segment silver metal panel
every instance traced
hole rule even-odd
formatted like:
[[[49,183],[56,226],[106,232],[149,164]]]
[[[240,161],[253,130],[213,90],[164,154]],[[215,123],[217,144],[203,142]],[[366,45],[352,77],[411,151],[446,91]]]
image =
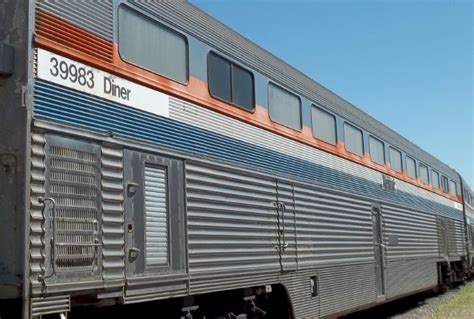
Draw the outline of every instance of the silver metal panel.
[[[402,258],[411,258],[438,257],[438,240],[437,233],[436,216],[409,209],[386,204],[382,204],[382,209],[385,239],[388,258],[390,260]]]
[[[164,265],[168,264],[168,223],[167,186],[166,169],[162,167],[156,167],[145,165],[144,172],[145,219],[145,259],[146,265]]]
[[[45,159],[46,155],[45,150],[46,140],[43,133],[35,132],[31,132],[31,166],[30,170],[31,174],[30,193],[30,212],[29,216],[30,222],[30,230],[29,254],[30,280],[35,293],[35,287],[42,287],[37,277],[41,275],[46,275],[46,246],[45,235],[46,231],[44,211],[43,212],[44,205],[38,202],[38,197],[45,197],[45,172],[46,168]]]
[[[437,264],[435,259],[415,259],[395,261],[389,262],[387,268],[387,298],[389,298],[427,288],[437,285],[438,281]]]
[[[313,269],[311,270],[299,271],[294,273],[284,274],[280,279],[281,282],[285,287],[289,293],[295,316],[295,318],[320,318],[320,286],[318,274],[318,269]],[[317,297],[312,295],[312,289],[310,279],[313,276],[317,276],[318,280],[317,284],[319,289]]]
[[[38,0],[36,3],[37,9],[43,10],[48,13],[74,24],[106,39],[111,40],[113,39],[113,4],[111,0],[98,0],[65,1],[45,0]]]
[[[272,268],[279,269],[278,255],[275,248],[277,244],[276,233],[276,216],[271,203],[276,201],[275,180],[251,176],[238,172],[194,165],[189,163],[186,166],[186,184],[188,224],[189,273],[220,271],[226,270],[233,271],[248,269],[260,270]]]
[[[101,150],[102,197],[102,254],[102,275],[106,286],[108,281],[124,278],[124,247],[125,243],[124,236],[124,215],[123,202],[124,198],[123,181],[123,150],[114,146],[103,144]]]
[[[332,263],[373,261],[373,242],[371,212],[370,203],[343,195],[329,194],[316,188],[312,188],[300,186],[295,186],[295,195],[298,265],[301,268],[317,265],[326,265]]]
[[[315,164],[324,166],[328,168],[339,172],[343,172],[379,185],[376,185],[377,189],[373,190],[366,188],[365,193],[371,194],[379,190],[382,183],[382,175],[381,173],[353,162],[312,147],[278,135],[220,114],[186,102],[170,97],[170,118],[188,124],[214,132],[237,140],[280,153]],[[396,180],[397,189],[401,192],[409,194],[450,207],[454,207],[454,202],[448,199],[400,180]],[[343,184],[346,189],[351,190],[356,189],[361,185],[355,185],[350,180],[338,181],[338,183]],[[325,177],[331,180],[337,179],[336,175]]]
[[[322,317],[339,312],[348,310],[356,307],[375,302],[376,300],[375,285],[374,266],[372,262],[365,264],[356,264],[352,265],[322,268],[318,270],[320,291],[320,316]]]
[[[196,7],[184,1],[151,1],[129,0],[133,3],[152,13],[165,22],[197,38],[213,47],[218,49],[237,61],[257,71],[315,102],[348,119],[357,125],[364,128],[398,148],[405,150],[410,154],[438,169],[448,174],[453,180],[458,180],[457,175],[452,169],[395,132],[356,107],[268,52],[250,41]]]
[[[40,319],[42,315],[61,313],[66,313],[70,311],[70,298],[67,294],[62,296],[53,296],[37,298],[32,298],[30,306],[30,316],[34,318],[39,317]]]

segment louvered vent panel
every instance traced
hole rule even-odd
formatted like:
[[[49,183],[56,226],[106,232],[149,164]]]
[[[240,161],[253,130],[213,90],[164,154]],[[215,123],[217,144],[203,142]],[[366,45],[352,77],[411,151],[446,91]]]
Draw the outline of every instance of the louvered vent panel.
[[[146,166],[145,169],[145,208],[146,220],[145,225],[146,247],[146,261],[147,265],[163,265],[168,264],[168,246],[167,217],[166,172],[165,168]]]
[[[96,153],[60,146],[51,145],[48,158],[49,174],[48,195],[56,201],[56,211],[50,215],[50,227],[54,244],[54,252],[52,258],[58,271],[90,271],[97,269],[98,249],[99,216],[98,199],[99,192],[98,157]]]

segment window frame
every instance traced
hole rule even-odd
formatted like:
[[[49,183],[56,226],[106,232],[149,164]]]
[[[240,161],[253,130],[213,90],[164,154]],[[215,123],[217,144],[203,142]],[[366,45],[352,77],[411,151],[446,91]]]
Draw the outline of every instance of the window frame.
[[[419,173],[417,167],[417,162],[415,158],[411,156],[407,155],[405,156],[405,160],[407,176],[412,179],[415,180],[419,177]],[[411,177],[409,174],[408,165],[408,159],[412,160],[414,164],[415,173],[415,177]]]
[[[344,149],[351,154],[352,154],[361,158],[363,158],[365,154],[364,135],[364,130],[355,125],[350,122],[346,121],[343,122],[343,127],[344,145]],[[361,155],[354,153],[347,149],[347,144],[346,137],[345,132],[346,134],[346,124],[361,132],[362,138],[361,140],[362,144],[362,155]]]
[[[389,148],[389,157],[390,167],[392,171],[399,173],[403,173],[404,166],[403,163],[403,155],[402,151],[390,145]],[[400,155],[400,171],[394,169],[394,168],[392,164],[392,160],[390,150],[393,150],[399,153]]]
[[[456,196],[458,195],[457,192],[457,185],[456,181],[455,181],[451,179],[450,178],[448,182],[449,186],[449,193],[452,195]],[[451,190],[451,185],[454,185],[454,194]]]
[[[421,162],[419,164],[419,172],[420,182],[425,185],[430,185],[431,181],[429,166]],[[426,169],[427,175],[426,173],[427,179],[426,183],[424,182],[423,182],[421,174],[421,166],[425,167]]]
[[[256,92],[255,77],[253,71],[252,71],[238,63],[236,63],[232,60],[219,53],[214,50],[209,50],[206,56],[207,69],[206,67],[208,92],[211,97],[219,101],[233,106],[250,113],[254,114],[256,110]],[[251,76],[252,80],[252,109],[250,110],[246,108],[231,101],[228,101],[220,97],[214,95],[211,91],[209,83],[210,75],[210,68],[209,59],[212,54],[223,60],[227,61],[230,65],[230,94],[231,100],[233,99],[233,67],[234,65],[245,71],[249,72]]]
[[[444,192],[449,193],[449,179],[446,175],[442,174],[441,173],[440,182],[441,190]]]
[[[368,141],[369,154],[371,162],[382,167],[386,165],[387,161],[385,151],[385,142],[381,139],[378,138],[371,134],[369,134]],[[373,139],[379,142],[381,142],[382,146],[383,162],[383,164],[378,163],[373,160],[372,156],[371,143],[370,144],[371,139]]]
[[[121,3],[117,8],[117,16],[116,20],[117,30],[117,38],[118,54],[120,59],[124,62],[146,71],[162,77],[179,84],[186,86],[188,86],[189,82],[190,75],[189,48],[189,43],[188,38],[186,34],[172,27],[153,16],[144,13],[137,10],[131,6],[125,3]],[[123,58],[120,48],[120,22],[119,13],[121,8],[125,8],[150,21],[153,23],[158,24],[164,28],[169,30],[174,33],[180,36],[184,39],[186,48],[186,81],[182,82],[171,78],[167,76],[139,65],[135,63]]]
[[[442,190],[441,185],[440,176],[441,176],[439,172],[433,169],[431,169],[431,184],[433,188],[437,189]],[[437,179],[438,181],[438,186],[436,187],[433,183],[433,174],[436,173],[438,177]]]
[[[267,84],[267,97],[268,111],[268,115],[271,121],[279,125],[281,125],[297,132],[302,132],[303,128],[303,108],[302,101],[300,96],[287,89],[283,86],[280,85],[275,82],[270,80]],[[299,129],[296,129],[285,124],[277,121],[272,118],[270,110],[270,86],[272,85],[286,92],[291,95],[295,96],[298,99],[299,103],[299,120],[300,124]]]
[[[337,119],[336,115],[330,112],[314,103],[311,103],[311,129],[313,138],[324,143],[331,145],[336,146],[339,139],[338,140],[337,123]],[[335,142],[334,144],[323,140],[315,136],[314,131],[315,124],[313,120],[313,109],[315,108],[326,113],[331,116],[334,120],[334,130]]]

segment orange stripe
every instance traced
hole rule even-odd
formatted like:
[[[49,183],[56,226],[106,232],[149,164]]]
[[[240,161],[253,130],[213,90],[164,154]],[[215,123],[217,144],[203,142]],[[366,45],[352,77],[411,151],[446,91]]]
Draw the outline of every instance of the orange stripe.
[[[461,202],[460,196],[455,196],[435,188],[431,185],[422,184],[419,178],[415,179],[409,178],[406,171],[400,173],[392,170],[388,162],[384,167],[372,162],[368,153],[361,157],[346,151],[343,141],[338,141],[335,146],[316,139],[312,136],[312,128],[304,126],[301,133],[271,121],[266,108],[256,104],[255,113],[250,113],[212,98],[209,93],[207,83],[190,75],[188,85],[183,85],[131,64],[127,63],[121,59],[118,50],[118,45],[114,43],[109,43],[113,46],[112,63],[105,62],[106,60],[99,58],[94,50],[74,45],[69,45],[68,41],[59,40],[50,33],[42,32],[37,35],[36,40],[37,44],[49,50],[103,70],[140,84],[212,110],[282,136],[319,149],[373,169],[455,201]],[[59,19],[40,13],[43,20],[53,19],[58,24],[64,26],[66,30],[73,29],[80,34],[80,38],[85,42],[95,40],[99,37]]]

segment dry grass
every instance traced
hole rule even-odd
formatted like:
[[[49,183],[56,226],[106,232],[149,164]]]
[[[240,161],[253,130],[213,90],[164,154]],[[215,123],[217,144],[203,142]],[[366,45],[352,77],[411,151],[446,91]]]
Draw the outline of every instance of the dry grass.
[[[441,305],[437,307],[437,312],[424,318],[428,319],[444,319],[448,318],[459,319],[474,319],[474,283],[471,283],[462,288],[457,294],[446,303]]]

